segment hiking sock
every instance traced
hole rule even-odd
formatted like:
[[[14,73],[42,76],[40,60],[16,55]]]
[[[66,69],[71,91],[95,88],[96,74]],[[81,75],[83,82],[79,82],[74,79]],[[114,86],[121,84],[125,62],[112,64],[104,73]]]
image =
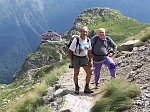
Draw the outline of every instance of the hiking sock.
[[[77,84],[75,84],[75,86],[80,86]]]
[[[95,89],[98,89],[98,84],[96,84],[95,87]]]
[[[84,85],[87,87],[89,87],[89,84]]]
[[[79,94],[79,90],[80,88],[78,84],[75,84],[75,94]]]

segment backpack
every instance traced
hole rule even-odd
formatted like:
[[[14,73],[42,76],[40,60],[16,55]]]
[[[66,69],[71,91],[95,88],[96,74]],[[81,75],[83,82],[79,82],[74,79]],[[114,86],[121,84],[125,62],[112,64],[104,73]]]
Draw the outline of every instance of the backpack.
[[[79,37],[80,36],[76,35],[71,36],[73,37],[69,42],[67,45],[67,48],[69,48],[72,43],[72,42],[74,39],[75,37],[77,41],[76,44],[75,53],[76,51],[76,49],[79,44],[79,48],[80,49],[79,41]],[[87,42],[89,42],[89,38],[88,37]],[[80,54],[80,50],[79,50],[79,54]]]

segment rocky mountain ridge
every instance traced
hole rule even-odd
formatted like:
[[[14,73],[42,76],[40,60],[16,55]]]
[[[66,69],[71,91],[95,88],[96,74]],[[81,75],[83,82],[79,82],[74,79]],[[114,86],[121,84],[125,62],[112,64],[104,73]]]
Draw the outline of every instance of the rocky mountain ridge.
[[[23,64],[21,69],[14,77],[14,79],[18,80],[17,79],[17,78],[22,77],[27,78],[28,80],[28,76],[34,77],[31,75],[33,75],[41,69],[47,66],[52,66],[52,69],[55,64],[59,64],[59,62],[63,62],[66,54],[65,53],[65,43],[59,41],[57,42],[50,41],[52,42],[48,42],[40,44],[40,45],[37,50],[29,55],[28,56]],[[33,72],[32,74],[30,73]]]
[[[93,7],[95,8],[91,8],[87,9],[81,13],[80,14],[75,21],[72,28],[67,32],[64,34],[64,38],[68,40],[70,39],[72,35],[76,34],[78,35],[82,26],[86,25],[90,28],[89,37],[91,37],[95,34],[97,33],[97,29],[100,27],[102,27],[106,28],[106,32],[108,36],[109,34],[117,44],[121,43],[125,41],[127,37],[131,36],[135,36],[136,35],[142,30],[149,26],[149,24],[145,24],[141,23],[134,19],[123,15],[118,11],[113,9],[107,8]]]

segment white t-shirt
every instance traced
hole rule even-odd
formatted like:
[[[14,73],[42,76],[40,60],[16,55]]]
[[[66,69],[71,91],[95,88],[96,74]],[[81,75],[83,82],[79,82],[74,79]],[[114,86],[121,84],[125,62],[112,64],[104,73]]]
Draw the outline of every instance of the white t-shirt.
[[[76,46],[77,40],[75,37],[72,42],[72,43],[69,48],[72,52],[73,50],[73,54],[79,56],[86,56],[88,54],[88,50],[91,50],[92,49],[91,44],[91,42],[89,38],[89,43],[87,38],[84,40],[82,40],[79,36],[79,43],[76,49]],[[80,55],[79,52],[79,44],[80,46]],[[75,52],[75,50],[76,50],[76,51]]]

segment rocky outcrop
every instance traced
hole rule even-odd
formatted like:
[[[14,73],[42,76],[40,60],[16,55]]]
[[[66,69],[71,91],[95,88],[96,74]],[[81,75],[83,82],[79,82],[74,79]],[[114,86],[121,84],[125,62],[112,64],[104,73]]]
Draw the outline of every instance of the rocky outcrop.
[[[138,47],[134,47],[132,51],[130,52],[121,52],[122,54],[121,56],[115,59],[115,60],[117,64],[117,70],[118,74],[126,80],[139,86],[140,87],[142,92],[140,96],[134,99],[134,104],[130,110],[124,111],[127,112],[149,112],[150,110],[150,41],[147,41],[144,46]]]
[[[78,35],[80,34],[79,30],[80,32],[81,27],[92,23],[93,25],[95,22],[95,25],[97,21],[106,21],[110,19],[110,16],[113,16],[115,17],[113,18],[117,17],[113,15],[115,15],[115,13],[113,14],[114,13],[109,13],[107,12],[111,10],[112,12],[112,9],[107,8],[103,8],[97,7],[95,8],[91,8],[87,9],[80,14],[75,21],[73,26],[70,30],[70,31],[65,34],[64,37],[65,38],[68,40],[71,36],[72,35]],[[97,15],[99,16],[94,16]]]
[[[75,21],[73,26],[69,31],[64,34],[63,38],[67,39],[68,40],[70,39],[71,35],[78,35],[80,34],[80,30],[82,26],[88,25],[93,28],[91,29],[90,30],[89,35],[93,32],[91,31],[98,29],[96,28],[101,26],[98,26],[102,24],[100,24],[101,22],[104,27],[107,22],[108,22],[107,26],[106,24],[107,27],[109,23],[109,26],[110,27],[114,25],[115,28],[117,24],[118,25],[121,25],[122,22],[132,21],[135,22],[135,20],[128,17],[123,16],[119,11],[107,8],[95,7],[93,8],[91,8],[87,9],[81,13],[80,14]],[[113,29],[109,29],[111,33],[113,30]],[[127,25],[126,27],[128,27]],[[121,36],[120,34],[119,36]]]
[[[117,49],[119,51],[132,51],[135,44],[136,44],[141,40],[130,40],[120,45]]]
[[[20,72],[16,74],[17,75],[13,77],[16,79],[18,77],[23,76],[21,75],[29,76],[29,80],[31,79],[31,75],[32,75],[38,72],[39,70],[48,65],[49,66],[53,65],[59,62],[62,62],[63,61],[63,57],[65,56],[64,50],[63,50],[65,46],[64,43],[60,42],[54,42],[56,43],[50,42],[45,43],[41,44],[37,50],[38,51],[36,51],[32,53],[28,56],[23,64]]]

